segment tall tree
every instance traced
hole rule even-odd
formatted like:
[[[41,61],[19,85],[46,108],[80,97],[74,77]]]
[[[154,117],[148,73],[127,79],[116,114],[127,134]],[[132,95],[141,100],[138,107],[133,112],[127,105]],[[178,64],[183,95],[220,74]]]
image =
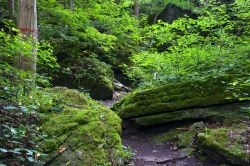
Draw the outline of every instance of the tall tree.
[[[13,19],[14,18],[15,10],[15,0],[8,0],[8,6],[9,14],[9,18]]]
[[[32,37],[35,45],[38,36],[37,35],[37,30],[38,32],[37,25],[37,17],[36,4],[36,0],[19,0],[19,8],[18,25],[18,29],[19,27],[21,33],[23,34],[24,38]],[[17,61],[17,68],[18,68],[25,71],[30,71],[35,72],[36,70],[36,55],[37,49],[36,51],[35,47],[31,50],[32,52],[32,56],[30,56],[20,55]]]
[[[0,0],[0,20],[1,20],[3,16],[2,13],[2,5]]]
[[[67,8],[68,4],[68,0],[65,0],[64,3],[64,7]]]
[[[137,19],[139,19],[140,9],[140,0],[134,0],[134,13]]]
[[[70,0],[70,10],[73,11],[74,9],[74,0]]]

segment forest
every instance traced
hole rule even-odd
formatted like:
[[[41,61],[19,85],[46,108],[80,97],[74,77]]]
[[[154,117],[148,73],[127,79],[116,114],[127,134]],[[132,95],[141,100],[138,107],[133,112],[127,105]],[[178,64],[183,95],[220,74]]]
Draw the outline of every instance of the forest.
[[[0,166],[197,166],[211,166],[250,165],[250,0],[0,0]]]

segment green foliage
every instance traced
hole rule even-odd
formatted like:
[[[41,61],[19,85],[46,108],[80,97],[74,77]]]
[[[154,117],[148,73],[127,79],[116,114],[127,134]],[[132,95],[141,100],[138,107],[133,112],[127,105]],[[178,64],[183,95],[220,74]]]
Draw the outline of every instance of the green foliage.
[[[26,38],[24,39],[17,29],[7,24],[7,27],[18,35],[12,35],[8,34],[2,30],[0,32],[0,58],[0,93],[1,95],[0,100],[6,100],[13,101],[17,100],[17,97],[24,95],[29,92],[28,91],[34,87],[34,79],[38,85],[48,85],[48,79],[46,78],[46,74],[41,73],[52,69],[58,67],[56,63],[56,59],[50,54],[52,53],[51,48],[49,44],[44,42],[38,43],[34,45],[32,39]],[[15,68],[16,60],[21,54],[24,56],[32,56],[32,49],[34,48],[38,50],[37,55],[38,72],[41,74],[35,74],[17,69]]]
[[[230,4],[230,9],[225,5],[211,4],[204,14],[195,20],[190,18],[182,18],[175,21],[171,24],[160,22],[159,23],[145,28],[145,36],[144,45],[148,48],[144,51],[133,55],[131,59],[134,64],[126,71],[131,78],[139,80],[144,83],[150,85],[154,82],[160,83],[167,81],[176,81],[182,79],[201,79],[211,75],[220,75],[224,73],[247,73],[249,70],[249,44],[250,42],[248,29],[250,28],[246,23],[249,19],[249,7],[246,7],[249,2],[240,0],[231,5]]]
[[[80,1],[76,1],[75,7],[74,11],[71,11],[61,4],[54,0],[47,1],[43,0],[38,2],[38,6],[40,13],[40,17],[41,19],[39,23],[41,28],[40,33],[40,37],[50,42],[55,49],[55,53],[59,58],[60,62],[69,65],[70,67],[71,63],[62,61],[66,58],[77,59],[95,54],[100,59],[113,65],[117,65],[125,61],[130,54],[136,50],[140,42],[140,34],[138,21],[133,17],[130,16],[128,12],[123,9],[122,5],[119,5],[109,0],[100,2],[98,1],[88,1],[80,4]]]
[[[29,163],[40,163],[41,157],[45,157],[46,155],[41,153],[36,150],[37,146],[35,142],[36,139],[43,140],[44,136],[40,133],[38,129],[37,124],[39,122],[39,118],[37,114],[33,112],[32,115],[23,107],[14,106],[10,104],[6,103],[3,108],[1,102],[0,109],[1,115],[0,119],[1,123],[0,128],[0,163],[13,164],[11,160],[15,160],[15,162],[20,164]]]
[[[51,98],[45,94],[43,94],[44,98],[38,97],[40,98],[34,101],[29,91],[37,89],[36,85],[45,86],[49,84],[46,72],[57,67],[56,60],[52,55],[51,47],[48,43],[44,42],[34,44],[33,40],[29,38],[23,38],[17,29],[12,26],[11,22],[5,26],[13,33],[9,34],[2,30],[0,32],[0,102],[0,110],[1,114],[0,121],[1,121],[0,132],[0,159],[5,163],[5,159],[13,159],[18,163],[39,163],[40,158],[45,155],[36,151],[37,147],[34,142],[38,137],[40,140],[44,139],[42,134],[37,129],[37,125],[39,117],[32,111],[39,110],[40,103],[46,103],[46,108],[53,107],[53,103],[49,105]],[[32,49],[37,49],[37,65],[38,73],[32,73],[15,68],[16,60],[21,54],[24,56],[32,56]],[[20,106],[8,106],[1,108],[1,104],[7,101],[16,102]],[[11,162],[6,161],[7,165]]]
[[[250,79],[246,77],[247,78],[239,78],[235,80],[230,82],[229,85],[230,85],[227,89],[227,91],[232,91],[233,89],[234,93],[233,96],[239,98],[240,101],[246,101],[250,100],[249,94],[247,92],[243,91],[240,90],[245,87],[249,87],[250,83]],[[229,98],[230,100],[230,97]]]
[[[19,104],[25,106],[25,107],[29,113],[30,111],[43,112],[50,112],[48,111],[60,112],[63,108],[57,95],[54,95],[48,92],[40,90],[42,89],[40,88],[35,88],[26,95],[20,96],[18,96],[17,101]]]

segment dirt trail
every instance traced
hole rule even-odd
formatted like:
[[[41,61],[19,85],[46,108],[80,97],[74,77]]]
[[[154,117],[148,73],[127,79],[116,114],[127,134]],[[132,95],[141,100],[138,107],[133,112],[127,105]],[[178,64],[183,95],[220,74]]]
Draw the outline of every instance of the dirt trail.
[[[211,161],[201,161],[194,156],[189,156],[185,149],[176,149],[174,145],[170,142],[166,142],[162,144],[157,144],[153,142],[150,138],[155,135],[165,132],[172,127],[162,125],[158,126],[149,128],[128,128],[123,130],[122,136],[122,141],[124,146],[129,147],[132,151],[134,155],[132,161],[127,165],[132,166],[217,166],[217,164]],[[125,94],[124,92],[118,93],[120,92],[115,92],[114,100],[101,101],[105,106],[110,107],[117,101]]]
[[[134,155],[133,159],[129,165],[142,166],[216,166],[215,162],[209,161],[201,161],[194,156],[189,156],[186,149],[176,149],[174,144],[170,142],[166,142],[161,144],[157,144],[153,142],[150,138],[155,135],[161,133],[159,132],[164,132],[165,127],[165,131],[167,127],[162,126],[162,127],[159,126],[155,128],[145,129],[141,129],[135,128],[125,129],[122,134],[122,139],[123,143],[126,147],[130,147]]]

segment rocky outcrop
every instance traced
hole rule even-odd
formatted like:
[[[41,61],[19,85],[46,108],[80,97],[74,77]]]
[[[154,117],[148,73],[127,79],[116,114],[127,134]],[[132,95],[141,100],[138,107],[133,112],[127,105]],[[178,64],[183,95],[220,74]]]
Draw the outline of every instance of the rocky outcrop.
[[[77,91],[65,88],[61,88],[57,87],[43,92],[55,98],[52,100],[56,100],[61,109],[57,109],[57,111],[44,112],[42,115],[44,119],[40,128],[47,136],[46,139],[38,143],[39,150],[48,155],[44,161],[48,165],[64,165],[66,164],[78,166],[85,165],[122,165],[124,157],[126,156],[123,150],[120,137],[121,129],[120,125],[121,121],[119,117],[112,111],[100,104],[92,100],[84,94]]]
[[[248,107],[250,106],[250,102],[246,102],[244,103],[240,103],[230,104],[218,106],[212,106],[204,108],[195,108],[167,113],[163,113],[154,115],[146,116],[135,118],[132,120],[138,125],[143,126],[147,126],[165,123],[176,122],[180,121],[201,120],[218,121],[222,121],[225,119],[233,119],[236,117],[243,117],[248,115],[248,110],[244,109],[244,107]]]
[[[221,122],[212,123],[197,122],[192,125],[183,123],[184,126],[176,128],[171,129],[166,132],[156,135],[151,138],[157,145],[161,145],[167,142],[171,142],[176,150],[184,148],[188,154],[193,155],[191,154],[201,155],[201,154],[209,160],[217,162],[211,165],[242,165],[242,166],[250,164],[250,146],[249,142],[250,138],[250,120],[249,122],[250,114],[247,116],[240,116],[234,113],[234,117],[228,118]],[[199,151],[199,154],[195,152]]]
[[[246,166],[250,164],[250,143],[249,145],[250,137],[250,124],[244,123],[240,123],[240,124],[213,129],[207,129],[206,132],[198,134],[198,138],[200,146],[205,152],[208,155],[217,161],[221,163],[226,163],[224,162],[234,165],[246,165]]]
[[[173,21],[185,16],[186,15],[192,18],[197,18],[197,14],[196,14],[190,10],[186,9],[184,9],[174,4],[170,3],[169,3],[157,17],[157,18],[154,19],[158,20],[159,20],[159,19],[165,22],[171,22],[169,23],[173,22]]]
[[[112,109],[119,114],[121,118],[133,120],[136,124],[141,125],[152,125],[169,122],[186,120],[197,119],[205,119],[217,116],[217,117],[222,116],[222,113],[228,111],[215,106],[238,102],[242,93],[248,97],[250,93],[250,87],[246,84],[241,86],[236,89],[230,87],[228,83],[233,82],[236,78],[244,76],[234,75],[230,75],[226,75],[215,78],[209,78],[205,80],[189,81],[179,82],[181,83],[167,84],[159,87],[143,90],[138,90],[129,94],[123,99],[114,105]]]
[[[69,70],[67,71],[61,72],[57,75],[59,76],[55,81],[57,85],[72,88],[82,89],[89,92],[91,97],[94,99],[101,100],[112,99],[113,95],[114,88],[113,86],[114,76],[113,72],[109,66],[103,62],[100,61],[94,58],[84,57],[86,58],[81,58],[81,60],[76,62],[69,67],[64,67]]]

